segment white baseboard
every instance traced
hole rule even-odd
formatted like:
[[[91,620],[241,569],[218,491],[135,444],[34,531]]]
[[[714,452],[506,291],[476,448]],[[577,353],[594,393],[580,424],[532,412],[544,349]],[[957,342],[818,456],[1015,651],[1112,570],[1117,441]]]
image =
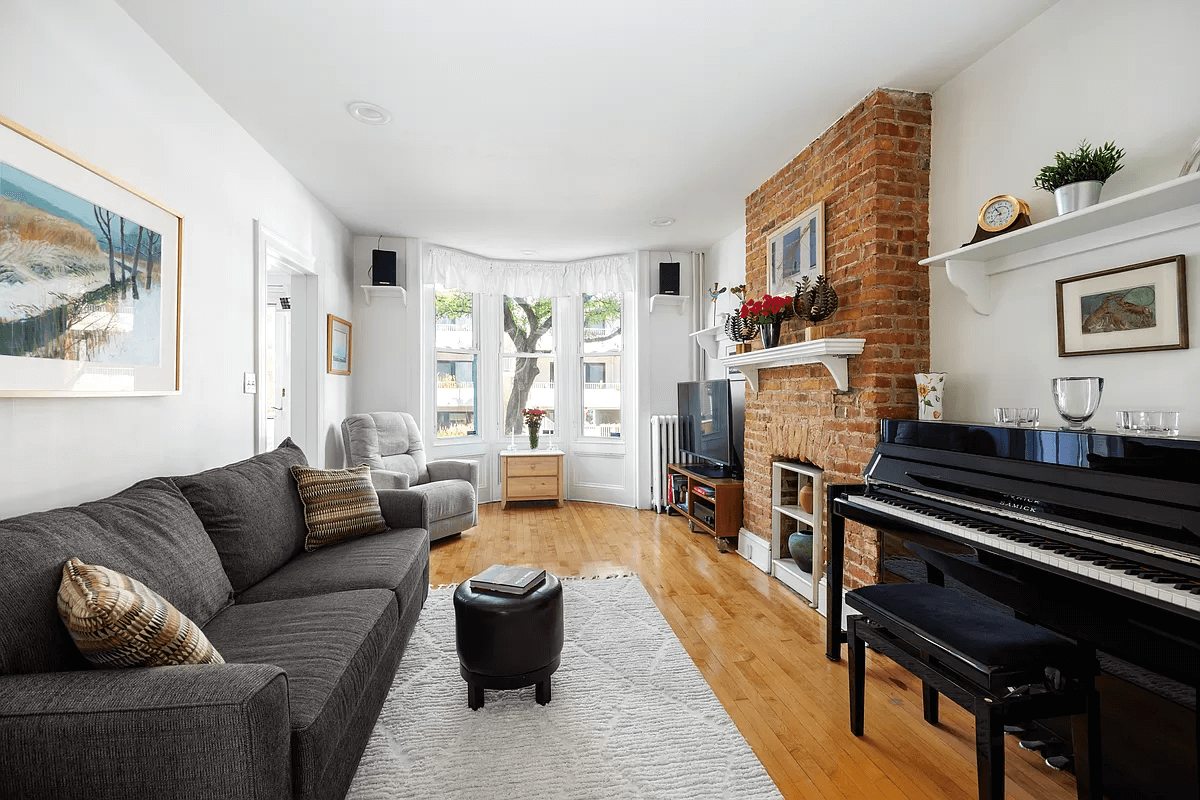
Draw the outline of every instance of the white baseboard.
[[[742,527],[739,532],[738,549],[739,554],[757,568],[766,573],[770,574],[771,568],[770,546],[769,542]]]

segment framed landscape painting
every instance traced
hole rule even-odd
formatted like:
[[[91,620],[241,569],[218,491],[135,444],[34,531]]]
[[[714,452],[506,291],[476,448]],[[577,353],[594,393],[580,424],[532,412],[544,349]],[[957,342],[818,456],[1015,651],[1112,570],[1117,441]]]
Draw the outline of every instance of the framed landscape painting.
[[[767,244],[768,268],[768,295],[792,295],[803,277],[807,277],[811,280],[824,273],[824,218],[822,201],[812,206],[800,215],[776,230],[769,236]]]
[[[351,371],[352,349],[352,323],[330,314],[327,317],[327,372],[331,374],[344,375],[350,375]]]
[[[0,116],[0,396],[91,396],[172,394],[180,391],[179,336],[182,217],[104,172],[76,158],[11,121]]]
[[[1184,255],[1170,257],[1064,279],[1056,281],[1059,356],[1072,356],[1189,348],[1186,297],[1186,269]]]

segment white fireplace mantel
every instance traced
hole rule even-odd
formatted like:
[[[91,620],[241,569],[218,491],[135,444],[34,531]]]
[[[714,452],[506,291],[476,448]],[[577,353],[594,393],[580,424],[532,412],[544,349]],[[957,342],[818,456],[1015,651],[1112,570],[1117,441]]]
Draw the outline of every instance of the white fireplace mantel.
[[[829,371],[840,391],[848,391],[848,359],[863,352],[866,340],[859,338],[847,338],[837,337],[785,345],[719,358],[720,363],[724,366],[738,369],[744,374],[751,391],[757,393],[759,384],[759,372],[764,369],[797,365],[820,363]]]

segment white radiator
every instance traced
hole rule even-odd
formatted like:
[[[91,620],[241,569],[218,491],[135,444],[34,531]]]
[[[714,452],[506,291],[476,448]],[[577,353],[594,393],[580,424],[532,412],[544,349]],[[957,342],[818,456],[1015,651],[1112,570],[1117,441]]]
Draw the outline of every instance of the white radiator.
[[[668,510],[668,492],[669,482],[666,465],[673,463],[684,463],[685,459],[681,455],[679,448],[679,419],[677,415],[652,415],[650,419],[651,434],[650,438],[651,456],[651,501],[653,508],[660,513]]]

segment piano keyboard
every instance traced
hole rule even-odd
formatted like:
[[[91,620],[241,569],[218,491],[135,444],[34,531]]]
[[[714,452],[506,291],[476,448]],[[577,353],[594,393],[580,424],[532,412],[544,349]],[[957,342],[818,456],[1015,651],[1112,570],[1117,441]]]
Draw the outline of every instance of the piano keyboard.
[[[1035,535],[890,497],[877,496],[847,495],[841,501],[878,513],[902,519],[949,535],[954,538],[983,546],[988,550],[1011,554],[1027,561],[1039,562],[1102,584],[1168,603],[1178,608],[1200,614],[1200,582],[1184,576]]]

